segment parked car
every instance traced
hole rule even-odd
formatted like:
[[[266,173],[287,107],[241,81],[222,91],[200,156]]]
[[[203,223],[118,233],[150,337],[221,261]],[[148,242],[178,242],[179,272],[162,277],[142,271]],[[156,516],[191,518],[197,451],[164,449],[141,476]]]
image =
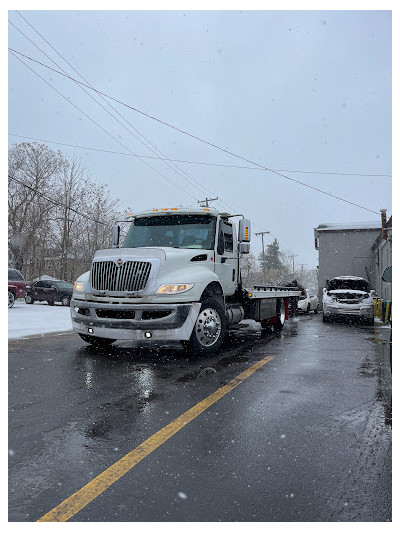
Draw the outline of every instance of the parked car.
[[[304,289],[299,297],[298,304],[297,303],[298,310],[303,312],[307,314],[311,311],[314,311],[314,313],[317,313],[318,303],[318,295],[311,295],[309,289]]]
[[[55,302],[60,302],[65,306],[69,306],[72,295],[73,288],[73,284],[65,281],[57,280],[39,280],[32,285],[26,287],[26,295],[25,300],[27,304],[32,304],[36,301],[47,301],[49,305],[54,305]]]
[[[343,276],[333,278],[327,282],[327,287],[323,289],[323,321],[325,322],[335,317],[341,316],[356,317],[365,321],[369,324],[373,325],[374,321],[374,303],[373,298],[375,291],[371,290],[370,284],[366,279],[353,276]]]
[[[14,305],[16,298],[25,298],[25,292],[26,286],[24,278],[20,271],[9,267],[8,272],[8,307],[10,308]]]

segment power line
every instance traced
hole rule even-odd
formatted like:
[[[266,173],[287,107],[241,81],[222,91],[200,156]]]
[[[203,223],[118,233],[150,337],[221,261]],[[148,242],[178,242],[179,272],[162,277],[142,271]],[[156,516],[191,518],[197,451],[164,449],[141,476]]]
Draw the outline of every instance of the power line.
[[[304,183],[258,163],[246,158],[190,133],[185,131],[158,118],[142,111],[119,100],[99,90],[84,84],[75,79],[32,58],[10,48],[9,50],[41,65],[57,73],[85,86],[106,97],[132,110],[157,122],[207,145],[219,150],[232,156],[240,159],[275,174],[288,180],[330,197],[370,212],[375,214],[379,214],[379,212],[365,207],[313,186]]]
[[[186,172],[181,169],[167,158],[165,157],[163,153],[142,134],[124,117],[101,95],[99,95],[102,100],[138,134],[147,142],[140,139],[130,130],[114,115],[89,93],[84,88],[80,83],[78,86],[101,107],[129,133],[133,136],[154,154],[163,156],[163,158],[158,158],[161,160],[176,173],[177,173],[203,194],[205,192],[210,192],[202,185],[195,180]],[[93,90],[94,90],[93,86],[80,74],[64,56],[57,51],[55,47],[51,45],[47,39],[18,11],[17,12],[19,15],[51,48],[61,59],[67,63],[70,68],[80,76],[89,86]],[[51,58],[21,30],[10,21],[8,22],[17,30],[49,59],[54,64],[61,69],[66,76],[67,72]]]
[[[36,75],[56,92],[64,99],[81,113],[98,127],[105,133],[122,146],[127,150],[134,156],[133,152],[115,137],[106,130],[99,124],[81,109],[73,103],[65,96],[33,69],[22,60],[14,54],[13,54],[17,59]],[[150,165],[146,161],[142,161],[146,165],[168,181],[181,190],[186,194],[195,200],[197,200],[195,197],[183,189],[178,185],[156,169]],[[137,159],[141,160],[140,157]]]
[[[255,170],[265,172],[264,169],[257,167],[233,165],[215,163],[194,161],[178,159],[160,158],[162,157],[149,156],[109,150],[66,143],[37,138],[9,133],[8,135],[19,138],[29,139],[34,141],[43,142],[69,147],[112,154],[149,159],[183,163],[209,166],[241,169],[250,170]],[[297,173],[329,175],[350,176],[379,177],[393,177],[389,174],[376,174],[354,173],[326,172],[283,169],[275,169],[273,170]]]
[[[60,207],[64,207],[71,211],[75,212],[78,215],[83,217],[87,219],[103,225],[107,225],[105,223],[95,219],[85,214],[80,212],[74,208],[71,207],[61,202],[55,201],[31,186],[9,175],[9,179],[10,179],[20,184],[34,192],[36,194],[42,197],[55,205]]]

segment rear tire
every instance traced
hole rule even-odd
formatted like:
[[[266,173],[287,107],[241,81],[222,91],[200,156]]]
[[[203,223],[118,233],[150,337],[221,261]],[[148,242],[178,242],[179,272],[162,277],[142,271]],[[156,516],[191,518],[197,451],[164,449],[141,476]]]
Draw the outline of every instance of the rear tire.
[[[190,338],[188,341],[182,341],[183,347],[188,351],[198,354],[209,355],[215,353],[220,347],[224,340],[226,332],[226,318],[222,307],[214,298],[205,298],[202,302],[201,308]]]
[[[283,328],[285,321],[285,301],[282,299],[278,299],[276,309],[276,321],[273,325],[275,331],[279,331]]]
[[[101,347],[109,346],[110,345],[116,341],[116,339],[103,338],[82,334],[79,333],[79,336],[86,342],[94,346]]]
[[[13,292],[12,291],[8,291],[8,308],[10,308],[14,305],[15,301],[15,296]]]

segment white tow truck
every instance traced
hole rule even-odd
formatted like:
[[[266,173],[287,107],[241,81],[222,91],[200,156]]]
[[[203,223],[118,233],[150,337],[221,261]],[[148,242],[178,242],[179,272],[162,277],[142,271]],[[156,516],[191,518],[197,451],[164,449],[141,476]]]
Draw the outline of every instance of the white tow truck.
[[[300,291],[294,287],[260,286],[244,289],[241,278],[240,257],[250,252],[251,222],[242,216],[221,212],[211,207],[156,209],[133,214],[127,221],[130,226],[125,238],[120,245],[120,220],[113,228],[112,248],[96,251],[90,270],[78,278],[74,285],[71,309],[73,329],[88,343],[99,346],[109,345],[117,340],[132,341],[181,341],[184,347],[197,353],[208,354],[216,352],[223,342],[227,329],[238,324],[245,318],[260,322],[263,328],[281,329],[288,316],[288,302],[290,297],[300,296]],[[239,217],[238,232],[233,220]]]

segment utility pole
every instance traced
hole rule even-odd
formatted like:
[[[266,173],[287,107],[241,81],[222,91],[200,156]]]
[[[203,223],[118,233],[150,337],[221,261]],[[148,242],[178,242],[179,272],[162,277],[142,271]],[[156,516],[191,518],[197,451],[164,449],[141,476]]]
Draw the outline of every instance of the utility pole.
[[[300,264],[301,268],[300,279],[301,283],[303,283],[303,267],[307,265],[305,264]]]
[[[294,258],[298,256],[299,255],[293,255],[295,254],[288,256],[291,257],[293,262],[293,275],[295,274],[294,259]]]
[[[197,201],[198,205],[199,203],[201,207],[209,207],[209,202],[218,200],[218,196],[217,198],[207,198],[206,196],[206,199],[201,201]],[[205,202],[205,206],[204,204]]]
[[[263,282],[264,286],[266,284],[265,275],[265,259],[264,240],[264,234],[268,234],[271,232],[267,231],[262,231],[264,232],[259,232],[254,234],[257,236],[261,235],[262,241],[262,248],[263,266]]]

